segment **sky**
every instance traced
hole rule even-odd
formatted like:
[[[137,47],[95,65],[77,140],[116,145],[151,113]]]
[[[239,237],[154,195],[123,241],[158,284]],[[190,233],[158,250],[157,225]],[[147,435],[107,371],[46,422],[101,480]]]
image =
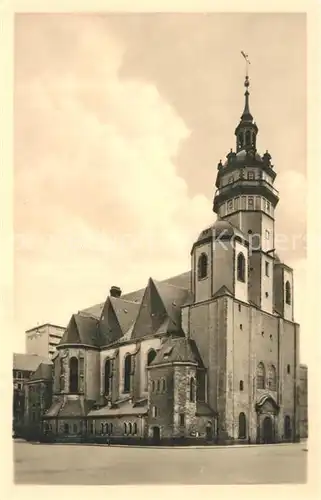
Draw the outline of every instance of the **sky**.
[[[250,108],[259,129],[257,148],[262,154],[269,149],[277,176],[274,186],[280,191],[280,201],[275,214],[279,256],[295,271],[294,305],[296,321],[301,322],[301,361],[305,359],[308,347],[304,334],[305,313],[306,231],[306,28],[304,14],[233,14],[122,14],[118,15],[24,14],[16,16],[15,33],[14,159],[15,303],[15,326],[14,351],[24,351],[24,330],[45,322],[66,325],[72,313],[105,300],[112,285],[120,286],[124,293],[145,286],[149,277],[163,279],[190,269],[190,249],[201,230],[216,219],[212,209],[217,165],[235,145],[234,131],[244,107],[244,60],[239,51],[244,50],[250,57]]]

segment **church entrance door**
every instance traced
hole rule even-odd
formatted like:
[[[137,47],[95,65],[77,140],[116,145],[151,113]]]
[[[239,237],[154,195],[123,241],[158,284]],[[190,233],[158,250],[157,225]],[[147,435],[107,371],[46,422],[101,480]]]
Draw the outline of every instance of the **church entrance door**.
[[[271,418],[268,416],[267,415],[264,419],[263,424],[263,440],[264,444],[269,444],[273,442],[273,424]]]
[[[152,435],[153,441],[156,445],[157,444],[160,442],[160,428],[158,426],[154,426],[153,429],[153,433]]]
[[[211,441],[213,437],[212,426],[210,425],[209,424],[206,428],[206,439],[207,441]]]

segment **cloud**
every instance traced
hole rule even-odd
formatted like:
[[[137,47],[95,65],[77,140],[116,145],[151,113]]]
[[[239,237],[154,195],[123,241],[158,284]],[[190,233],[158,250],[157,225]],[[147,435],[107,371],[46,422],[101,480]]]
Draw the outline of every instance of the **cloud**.
[[[160,95],[156,87],[138,80],[121,81],[117,75],[125,51],[120,42],[89,21],[85,23],[83,32],[67,22],[35,26],[30,39],[18,38],[18,44],[26,41],[30,59],[17,70],[15,102],[15,201],[16,259],[16,314],[21,321],[32,323],[39,319],[60,322],[76,309],[104,300],[111,284],[120,284],[127,289],[143,285],[149,274],[161,278],[188,268],[190,246],[198,231],[212,219],[211,202],[201,195],[189,196],[186,182],[177,175],[173,160],[182,142],[189,137],[189,131],[183,121]],[[43,47],[55,32],[57,46]],[[33,296],[27,300],[29,287]],[[65,54],[62,46],[68,48]]]

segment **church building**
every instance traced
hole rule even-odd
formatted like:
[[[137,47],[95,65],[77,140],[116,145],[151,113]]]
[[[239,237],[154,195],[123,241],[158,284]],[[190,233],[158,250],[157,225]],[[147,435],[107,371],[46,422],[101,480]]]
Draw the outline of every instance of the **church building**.
[[[275,247],[275,215],[280,196],[274,185],[276,173],[269,153],[259,154],[257,147],[258,129],[249,108],[249,80],[246,76],[244,110],[235,131],[236,148],[228,153],[225,162],[218,163],[213,206],[217,221],[201,230],[197,239],[191,246],[191,270],[161,282],[150,278],[144,289],[125,294],[116,286],[112,286],[106,302],[73,314],[59,344],[53,361],[51,402],[42,417],[42,432],[51,434],[57,440],[108,440],[116,442],[209,442],[227,444],[238,442],[263,443],[300,440],[299,382],[299,326],[293,319],[293,270],[278,258]],[[25,392],[28,399],[29,383]]]

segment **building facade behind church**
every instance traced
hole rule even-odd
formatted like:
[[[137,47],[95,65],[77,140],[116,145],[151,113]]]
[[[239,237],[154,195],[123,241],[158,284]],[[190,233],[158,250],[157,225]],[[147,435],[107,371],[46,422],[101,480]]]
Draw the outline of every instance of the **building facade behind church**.
[[[218,164],[213,210],[218,217],[212,225],[203,229],[191,249],[191,271],[161,282],[150,278],[145,289],[123,295],[118,287],[112,287],[106,301],[73,315],[57,348],[51,370],[39,370],[27,384],[25,424],[30,427],[35,408],[34,398],[48,385],[52,393],[39,425],[39,431],[60,440],[84,439],[134,442],[150,440],[155,443],[195,440],[224,443],[242,442],[263,443],[300,440],[299,375],[299,326],[293,319],[293,270],[279,259],[275,251],[275,214],[280,195],[274,186],[276,174],[269,152],[259,155],[257,148],[258,129],[249,110],[249,81],[245,79],[245,108],[235,132],[237,149],[228,153],[226,162]]]

